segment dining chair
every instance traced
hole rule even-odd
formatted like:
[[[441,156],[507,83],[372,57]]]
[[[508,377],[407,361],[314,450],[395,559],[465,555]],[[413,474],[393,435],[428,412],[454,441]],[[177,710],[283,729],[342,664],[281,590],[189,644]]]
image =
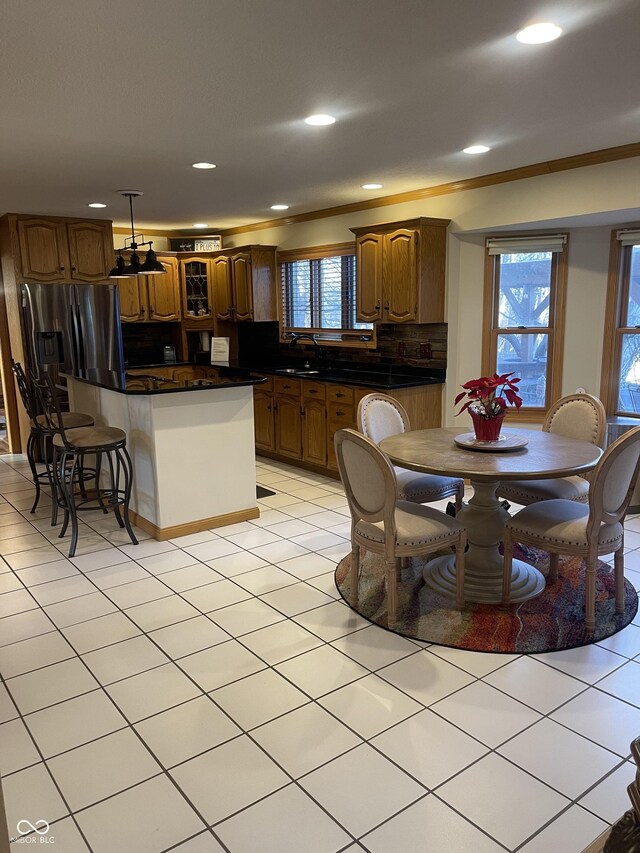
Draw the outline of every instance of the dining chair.
[[[372,440],[351,429],[343,429],[336,432],[334,439],[339,472],[343,483],[352,518],[351,538],[352,548],[351,585],[350,604],[355,608],[358,603],[358,589],[360,573],[360,546],[384,557],[388,604],[387,627],[394,627],[396,620],[396,585],[400,559],[429,553],[451,546],[455,547],[457,572],[456,605],[461,609],[464,605],[464,552],[466,544],[466,529],[457,521],[441,511],[397,498],[397,483],[394,469],[387,457]]]
[[[624,611],[624,521],[640,469],[640,427],[636,427],[624,434],[607,449],[599,461],[592,475],[588,505],[573,500],[557,499],[537,502],[523,508],[505,523],[503,539],[504,546],[503,603],[509,603],[513,549],[513,542],[526,543],[551,553],[549,577],[551,581],[557,580],[560,553],[582,557],[586,564],[586,593],[585,616],[586,628],[592,631],[595,625],[596,564],[599,556],[614,553],[615,594],[616,614]]]
[[[362,398],[357,409],[357,422],[359,431],[378,445],[385,438],[411,430],[408,414],[402,405],[390,396],[379,393],[371,393]],[[400,467],[394,467],[397,481],[399,499],[421,504],[434,502],[449,496],[455,496],[455,510],[461,509],[464,492],[464,481],[459,478],[414,472]]]
[[[606,413],[602,402],[594,396],[584,393],[579,393],[566,396],[557,401],[547,413],[542,427],[543,431],[566,437],[589,442],[602,448],[606,426]],[[502,482],[496,492],[497,497],[525,506],[544,500],[563,499],[584,503],[589,500],[589,488],[590,474],[583,476],[577,475],[560,478]]]

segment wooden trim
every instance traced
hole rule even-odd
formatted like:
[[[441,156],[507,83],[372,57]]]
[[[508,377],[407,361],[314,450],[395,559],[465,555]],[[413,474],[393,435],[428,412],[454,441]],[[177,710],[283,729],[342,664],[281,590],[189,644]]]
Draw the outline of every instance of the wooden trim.
[[[258,507],[251,507],[246,509],[195,521],[163,528],[160,528],[133,510],[129,511],[130,517],[133,523],[150,534],[158,541],[163,541],[181,536],[199,532],[209,529],[233,524],[260,517],[260,511]]]
[[[629,144],[546,161],[530,165],[396,194],[331,207],[221,230],[218,232],[224,237],[303,222],[404,203],[501,184],[543,175],[640,156],[640,141]]]
[[[616,369],[616,365],[618,361],[618,345],[616,332],[618,323],[619,299],[621,271],[622,248],[617,238],[618,228],[611,231],[607,291],[604,325],[600,391],[600,397],[609,415],[617,410],[617,403],[619,380]]]
[[[278,264],[287,263],[299,260],[313,260],[328,257],[347,256],[356,254],[356,246],[355,241],[344,242],[310,247],[305,247],[298,249],[278,251],[277,256]]]
[[[138,229],[138,233],[142,233],[146,236],[157,236],[169,238],[175,238],[179,236],[179,232],[155,229],[151,230],[141,227],[136,223],[136,228]],[[131,227],[124,227],[112,226],[113,234],[131,236]]]

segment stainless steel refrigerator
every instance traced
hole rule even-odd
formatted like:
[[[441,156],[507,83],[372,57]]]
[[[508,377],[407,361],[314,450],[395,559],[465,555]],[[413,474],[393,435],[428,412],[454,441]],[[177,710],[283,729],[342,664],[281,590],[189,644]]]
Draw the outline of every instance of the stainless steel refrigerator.
[[[96,377],[100,372],[124,373],[124,363],[118,289],[114,284],[62,284],[29,283],[21,285],[21,298],[24,344],[28,366],[39,375],[49,371],[56,382],[60,372],[81,376]]]

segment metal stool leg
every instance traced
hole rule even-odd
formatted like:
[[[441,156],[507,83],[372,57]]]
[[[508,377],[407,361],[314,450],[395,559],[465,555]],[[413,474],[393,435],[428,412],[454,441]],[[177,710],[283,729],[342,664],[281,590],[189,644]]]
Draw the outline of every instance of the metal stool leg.
[[[41,492],[39,477],[34,456],[34,446],[37,440],[37,434],[31,431],[27,440],[26,453],[36,491],[34,502],[29,512],[34,513],[37,507],[40,498]]]
[[[133,470],[131,459],[125,447],[119,448],[116,452],[118,458],[122,457],[121,461],[124,474],[124,523],[132,544],[137,545],[138,541],[131,526],[129,516],[129,507],[132,488]]]
[[[80,454],[64,454],[63,458],[65,462],[67,456],[72,456],[72,463],[69,473],[69,477],[63,476],[62,483],[63,492],[67,508],[65,514],[65,523],[61,532],[60,536],[63,536],[67,526],[68,520],[67,515],[71,519],[71,541],[68,556],[73,557],[76,551],[78,539],[78,520],[73,486],[77,471]]]
[[[111,495],[110,502],[114,512],[117,521],[120,529],[125,527],[119,508],[119,496],[118,491],[120,468],[120,461],[116,450],[116,467],[115,472],[112,456],[112,451],[108,450],[106,454],[109,463],[111,482]]]

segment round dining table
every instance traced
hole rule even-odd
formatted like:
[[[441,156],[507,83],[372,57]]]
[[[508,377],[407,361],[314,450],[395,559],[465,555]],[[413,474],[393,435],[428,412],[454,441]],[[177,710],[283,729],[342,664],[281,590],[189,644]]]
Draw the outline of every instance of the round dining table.
[[[473,449],[459,446],[453,440],[465,431],[455,427],[410,431],[386,438],[378,445],[395,465],[418,472],[461,477],[470,480],[474,495],[461,508],[456,517],[467,529],[469,547],[465,559],[465,599],[472,602],[497,603],[502,598],[503,559],[499,551],[504,524],[510,515],[495,495],[501,481],[546,479],[583,474],[594,468],[603,452],[593,444],[538,430],[524,429],[502,430],[505,444],[527,443],[519,449],[499,452]],[[521,560],[513,559],[510,601],[522,602],[541,593],[545,585],[544,576],[533,566]],[[453,554],[436,558],[428,563],[423,572],[425,583],[438,592],[455,597],[456,583],[455,560]]]

